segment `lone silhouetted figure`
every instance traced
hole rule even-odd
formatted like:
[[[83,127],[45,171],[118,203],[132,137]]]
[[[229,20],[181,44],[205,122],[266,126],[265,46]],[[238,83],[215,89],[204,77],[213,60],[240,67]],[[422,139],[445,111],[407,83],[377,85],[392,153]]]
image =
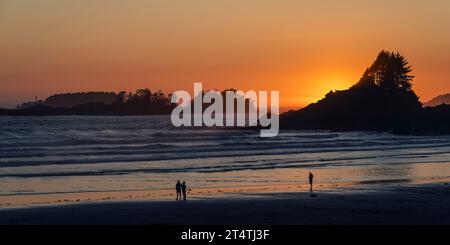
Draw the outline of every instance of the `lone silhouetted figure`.
[[[182,185],[181,186],[183,196],[183,200],[186,200],[186,191],[187,185],[186,187],[186,182],[183,181]]]
[[[176,200],[181,200],[181,193],[182,185],[179,180],[178,180],[176,184],[176,196],[177,194]]]
[[[313,181],[314,175],[310,172],[309,171],[309,176],[308,176],[310,187],[310,192],[313,192]]]

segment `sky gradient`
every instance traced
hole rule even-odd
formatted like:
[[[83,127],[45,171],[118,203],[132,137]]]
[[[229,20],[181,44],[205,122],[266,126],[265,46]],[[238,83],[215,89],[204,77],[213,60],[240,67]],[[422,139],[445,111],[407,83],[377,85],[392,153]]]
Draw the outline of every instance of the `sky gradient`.
[[[400,52],[407,57],[413,67],[414,89],[424,102],[437,95],[450,92],[450,0],[408,0],[340,1],[336,0],[308,1],[280,0],[276,1],[256,0],[233,1],[217,0],[213,1],[203,0],[122,0],[0,0],[0,107],[13,107],[20,102],[34,100],[34,95],[43,98],[55,93],[82,91],[133,91],[138,88],[162,89],[165,93],[181,89],[192,91],[194,81],[203,82],[204,89],[280,90],[281,107],[298,108],[322,98],[329,90],[347,88],[356,82],[381,49]]]

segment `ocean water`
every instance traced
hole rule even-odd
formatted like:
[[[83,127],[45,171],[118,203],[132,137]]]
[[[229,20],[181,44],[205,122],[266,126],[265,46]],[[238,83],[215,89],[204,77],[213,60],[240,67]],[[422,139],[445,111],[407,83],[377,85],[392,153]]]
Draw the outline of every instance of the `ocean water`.
[[[270,138],[259,138],[259,131],[232,129],[202,128],[176,128],[171,125],[169,116],[131,116],[123,117],[60,116],[56,117],[0,117],[0,196],[18,196],[42,194],[171,189],[177,179],[186,181],[191,188],[210,187],[225,187],[306,183],[308,171],[313,171],[317,183],[405,181],[438,181],[450,177],[450,136],[400,136],[387,133],[365,132],[293,131],[281,131],[278,137]]]

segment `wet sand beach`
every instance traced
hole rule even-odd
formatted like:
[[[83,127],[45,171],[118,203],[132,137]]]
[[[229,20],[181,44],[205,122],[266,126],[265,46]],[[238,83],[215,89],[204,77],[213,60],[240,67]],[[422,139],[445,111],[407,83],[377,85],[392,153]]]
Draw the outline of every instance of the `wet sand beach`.
[[[450,187],[446,181],[433,184],[419,184],[415,185],[407,184],[370,184],[363,186],[348,185],[340,188],[316,191],[316,197],[311,197],[308,191],[292,191],[281,192],[263,188],[258,191],[251,192],[251,188],[246,191],[233,193],[229,190],[223,190],[228,193],[206,196],[194,196],[187,201],[178,201],[166,199],[154,200],[148,200],[140,198],[116,201],[112,200],[85,202],[24,208],[1,208],[0,213],[0,224],[450,224]],[[206,192],[216,192],[219,190],[206,190]]]

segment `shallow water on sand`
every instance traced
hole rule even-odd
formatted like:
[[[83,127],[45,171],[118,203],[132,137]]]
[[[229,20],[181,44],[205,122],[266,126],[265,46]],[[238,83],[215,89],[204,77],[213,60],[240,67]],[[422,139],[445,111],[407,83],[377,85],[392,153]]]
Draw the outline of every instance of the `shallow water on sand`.
[[[185,180],[192,189],[306,184],[308,171],[314,172],[316,183],[324,185],[348,182],[356,183],[409,182],[437,182],[450,178],[450,136],[401,136],[385,133],[363,132],[297,131],[281,131],[278,137],[260,139],[258,131],[230,129],[186,128],[172,128],[169,116],[92,117],[72,116],[54,117],[0,117],[0,205],[4,206],[8,202],[15,199],[30,203],[38,197],[60,194],[101,196],[101,193],[121,193],[153,190],[158,191],[171,190],[176,180]]]

